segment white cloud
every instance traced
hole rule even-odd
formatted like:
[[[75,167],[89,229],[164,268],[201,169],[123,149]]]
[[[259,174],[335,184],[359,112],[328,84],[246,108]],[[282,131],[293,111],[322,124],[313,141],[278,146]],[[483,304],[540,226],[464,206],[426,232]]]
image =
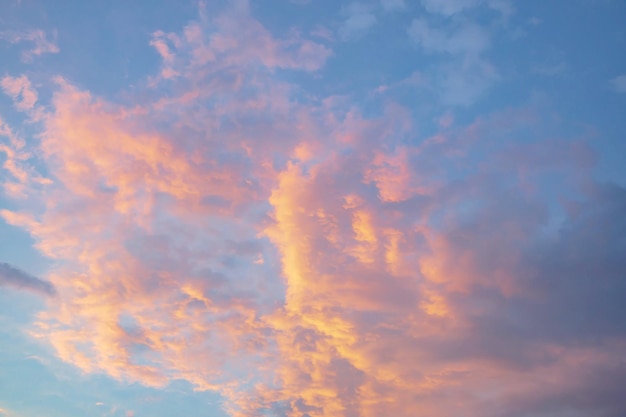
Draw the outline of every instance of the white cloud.
[[[614,90],[615,91],[619,93],[626,93],[626,74],[624,74],[614,78],[610,81]]]
[[[463,63],[460,67],[455,63],[450,65],[443,70],[438,81],[440,85],[438,89],[440,95],[440,99],[444,104],[451,105],[468,106],[475,102],[498,80],[499,76],[495,68],[485,61],[480,59],[473,59]]]
[[[340,29],[340,35],[345,40],[355,40],[365,35],[377,22],[375,15],[371,12],[370,8],[360,3],[352,3],[342,11],[346,17]]]
[[[456,55],[463,54],[476,55],[488,48],[490,42],[488,34],[483,28],[473,23],[466,23],[455,30],[449,30],[433,27],[423,18],[414,19],[408,30],[409,35],[412,39],[415,42],[428,52],[441,52]]]
[[[385,11],[391,12],[394,11],[398,11],[402,10],[406,8],[406,4],[405,0],[381,0],[381,5]]]
[[[435,14],[440,14],[444,15],[449,16],[456,14],[466,9],[472,8],[477,6],[480,4],[480,0],[421,0],[423,7],[429,12]]]
[[[416,18],[412,23],[408,30],[409,37],[426,52],[448,55],[449,59],[442,62],[431,78],[440,100],[444,104],[466,106],[470,105],[480,98],[499,78],[497,71],[482,54],[490,47],[491,41],[489,32],[483,27],[473,22],[456,23],[448,22],[435,26],[426,18]]]
[[[469,9],[484,5],[501,13],[502,15],[507,16],[513,13],[514,9],[510,1],[511,0],[421,0],[422,5],[429,13],[436,14],[440,14],[446,16],[451,16],[462,12]]]
[[[548,76],[557,76],[562,75],[566,72],[568,67],[566,63],[562,61],[557,62],[544,64],[538,64],[531,67],[531,72],[539,75]]]
[[[507,17],[513,14],[515,10],[510,0],[487,0],[487,6],[496,11],[500,12],[503,16]]]

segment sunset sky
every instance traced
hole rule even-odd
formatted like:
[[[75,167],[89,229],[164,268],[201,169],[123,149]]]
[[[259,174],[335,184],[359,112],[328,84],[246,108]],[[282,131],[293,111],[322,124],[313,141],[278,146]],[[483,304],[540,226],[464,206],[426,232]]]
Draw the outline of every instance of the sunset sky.
[[[626,32],[626,1],[610,0],[0,0],[0,417],[626,417]]]

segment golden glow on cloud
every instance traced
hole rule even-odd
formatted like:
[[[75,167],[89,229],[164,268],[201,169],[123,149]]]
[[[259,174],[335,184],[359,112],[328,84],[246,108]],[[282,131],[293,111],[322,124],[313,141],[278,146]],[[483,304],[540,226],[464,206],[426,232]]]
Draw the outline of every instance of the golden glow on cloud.
[[[601,359],[574,345],[561,348],[533,337],[522,319],[521,296],[539,304],[542,288],[533,287],[534,271],[524,268],[524,259],[535,255],[525,244],[540,235],[547,215],[536,206],[533,194],[512,196],[498,189],[499,172],[505,172],[513,183],[533,163],[520,158],[472,160],[474,150],[496,146],[495,136],[527,121],[524,110],[498,113],[493,118],[453,129],[449,114],[441,131],[418,143],[407,135],[418,129],[408,108],[388,103],[378,116],[367,117],[339,96],[298,99],[301,90],[276,76],[281,71],[317,72],[333,54],[328,47],[292,32],[280,40],[249,15],[244,1],[228,13],[212,18],[203,10],[178,33],[155,32],[150,43],[162,61],[158,73],[145,82],[146,93],[117,100],[100,96],[58,77],[50,103],[45,105],[26,75],[4,77],[0,84],[17,109],[40,129],[36,142],[28,145],[0,119],[4,168],[11,176],[2,186],[18,207],[0,211],[2,219],[31,233],[40,252],[55,261],[47,277],[59,293],[37,317],[31,334],[52,347],[58,357],[87,373],[102,373],[121,381],[161,388],[176,380],[188,381],[197,391],[216,391],[225,398],[225,409],[235,417],[259,416],[273,408],[290,417],[462,416],[487,415],[492,397],[521,398],[535,389],[526,380],[548,386],[565,382],[576,366],[591,366]],[[519,323],[518,334],[529,334],[523,348],[501,336]],[[509,300],[513,306],[505,320],[492,314]],[[512,350],[521,358],[517,364],[508,356]],[[617,348],[606,354],[606,360],[615,359]],[[568,158],[578,163],[576,148]]]

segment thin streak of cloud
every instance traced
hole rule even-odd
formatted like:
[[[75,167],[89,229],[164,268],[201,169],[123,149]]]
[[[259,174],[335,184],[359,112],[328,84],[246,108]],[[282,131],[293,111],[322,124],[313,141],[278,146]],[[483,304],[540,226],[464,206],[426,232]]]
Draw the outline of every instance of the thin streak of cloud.
[[[6,286],[47,296],[53,296],[57,294],[54,286],[50,282],[44,281],[29,274],[7,263],[0,262],[0,286]]]

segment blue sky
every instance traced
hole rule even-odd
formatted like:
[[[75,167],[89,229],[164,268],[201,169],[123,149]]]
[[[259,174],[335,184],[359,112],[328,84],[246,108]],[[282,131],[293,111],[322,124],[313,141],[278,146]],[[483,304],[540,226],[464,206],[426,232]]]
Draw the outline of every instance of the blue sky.
[[[626,3],[614,0],[382,0],[83,1],[6,0],[0,8],[0,417],[66,416],[229,416],[316,417],[431,416],[614,417],[626,414],[626,405],[618,389],[625,382],[626,200]]]

